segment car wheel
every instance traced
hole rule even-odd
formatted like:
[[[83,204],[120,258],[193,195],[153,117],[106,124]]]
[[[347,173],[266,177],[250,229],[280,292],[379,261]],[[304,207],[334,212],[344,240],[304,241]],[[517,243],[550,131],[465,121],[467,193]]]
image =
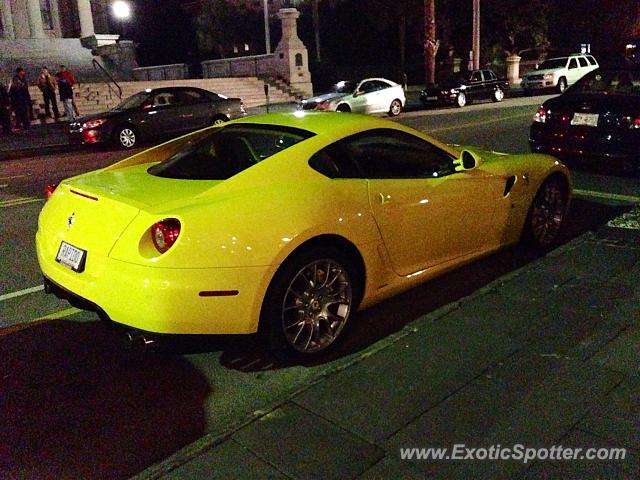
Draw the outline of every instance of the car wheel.
[[[464,107],[467,103],[467,99],[465,93],[461,92],[457,94],[456,101],[456,106],[461,108]]]
[[[402,103],[400,100],[396,99],[392,101],[388,112],[389,116],[390,116],[394,117],[399,115],[402,111]]]
[[[501,102],[504,98],[504,92],[501,88],[497,87],[493,93],[492,98],[493,101],[496,102]]]
[[[351,108],[346,104],[340,104],[336,109],[337,112],[344,112],[346,113],[351,112]]]
[[[224,123],[228,121],[228,118],[224,116],[220,115],[218,115],[212,119],[211,125],[215,126],[224,124]]]
[[[562,94],[567,88],[567,82],[565,78],[563,77],[562,77],[558,80],[557,89],[558,93]]]
[[[113,137],[116,144],[118,147],[126,149],[130,149],[137,145],[138,141],[138,136],[136,131],[133,127],[126,125],[116,129]]]
[[[549,250],[559,241],[559,234],[567,213],[569,197],[569,192],[567,183],[563,176],[557,174],[546,179],[542,184],[537,192],[531,205],[526,219],[524,240],[536,249]]]
[[[278,356],[310,358],[325,352],[335,345],[356,305],[354,300],[357,298],[356,271],[346,253],[336,248],[326,247],[318,247],[296,254],[285,262],[274,278],[268,290],[263,307],[261,325],[265,328],[270,349]]]

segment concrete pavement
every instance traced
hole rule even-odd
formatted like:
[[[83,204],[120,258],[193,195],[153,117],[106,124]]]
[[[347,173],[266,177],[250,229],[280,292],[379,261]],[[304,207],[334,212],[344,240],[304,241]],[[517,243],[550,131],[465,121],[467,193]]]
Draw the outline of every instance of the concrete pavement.
[[[356,478],[361,479],[638,479],[640,469],[640,229],[603,227],[595,233],[589,232],[528,265],[493,282],[465,298],[419,318],[399,332],[381,340],[356,356],[335,362],[334,367],[301,390],[270,405],[264,405],[242,424],[221,436],[205,436],[167,460],[139,474],[136,479],[338,479]],[[510,448],[518,444],[533,448],[574,447],[581,448],[626,448],[625,460],[522,461],[508,460],[401,460],[400,448],[448,448],[463,444],[470,449]],[[636,210],[609,224],[628,227],[637,225],[640,211]]]

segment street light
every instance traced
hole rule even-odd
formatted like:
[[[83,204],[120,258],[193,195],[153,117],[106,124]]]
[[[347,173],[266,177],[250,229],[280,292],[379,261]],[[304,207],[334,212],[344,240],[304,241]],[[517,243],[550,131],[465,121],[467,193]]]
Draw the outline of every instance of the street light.
[[[129,3],[123,0],[116,0],[112,5],[112,12],[115,18],[119,20],[121,32],[122,37],[124,37],[124,23],[131,15],[131,9]]]

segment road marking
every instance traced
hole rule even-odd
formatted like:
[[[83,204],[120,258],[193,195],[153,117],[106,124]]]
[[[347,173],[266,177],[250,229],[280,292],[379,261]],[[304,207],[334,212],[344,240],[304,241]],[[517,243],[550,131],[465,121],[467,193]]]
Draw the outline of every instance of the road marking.
[[[0,181],[8,180],[12,179],[23,178],[28,176],[30,175],[24,174],[22,175],[17,175],[2,177],[0,177]]]
[[[640,197],[636,196],[616,194],[612,193],[584,190],[578,189],[574,189],[573,192],[575,196],[581,197],[592,198],[605,199],[640,204]]]
[[[505,121],[527,117],[532,117],[532,113],[527,113],[525,114],[521,114],[502,117],[497,118],[489,120],[485,120],[454,125],[445,127],[435,128],[427,130],[428,133],[433,133],[474,127],[479,125],[483,125],[493,123],[497,123]]]
[[[9,200],[0,201],[0,208],[5,208],[31,203],[44,201],[44,198],[32,197],[26,197],[22,198],[18,198]]]
[[[73,307],[61,311],[52,313],[38,318],[33,321],[41,321],[57,319],[67,317],[83,311],[77,308]]]
[[[21,296],[42,291],[45,287],[42,285],[33,287],[14,292],[8,294],[0,295],[0,301],[3,301]]]

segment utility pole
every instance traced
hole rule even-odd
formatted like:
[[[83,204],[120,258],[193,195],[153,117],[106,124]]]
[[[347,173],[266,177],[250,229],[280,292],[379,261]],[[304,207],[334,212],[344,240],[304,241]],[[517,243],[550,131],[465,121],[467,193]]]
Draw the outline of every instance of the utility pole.
[[[480,67],[480,0],[473,0],[473,22],[472,45],[473,69],[477,71]]]
[[[436,38],[435,2],[435,0],[424,0],[424,24],[425,34],[424,47],[425,69],[425,82],[427,85],[431,85],[435,83],[435,64],[436,54],[439,46],[439,42]]]
[[[265,39],[266,50],[266,54],[271,54],[270,36],[269,17],[268,0],[263,0],[264,17]]]
[[[312,0],[312,12],[314,31],[315,36],[316,58],[317,63],[321,63],[320,37],[320,31],[319,8],[319,0]]]

